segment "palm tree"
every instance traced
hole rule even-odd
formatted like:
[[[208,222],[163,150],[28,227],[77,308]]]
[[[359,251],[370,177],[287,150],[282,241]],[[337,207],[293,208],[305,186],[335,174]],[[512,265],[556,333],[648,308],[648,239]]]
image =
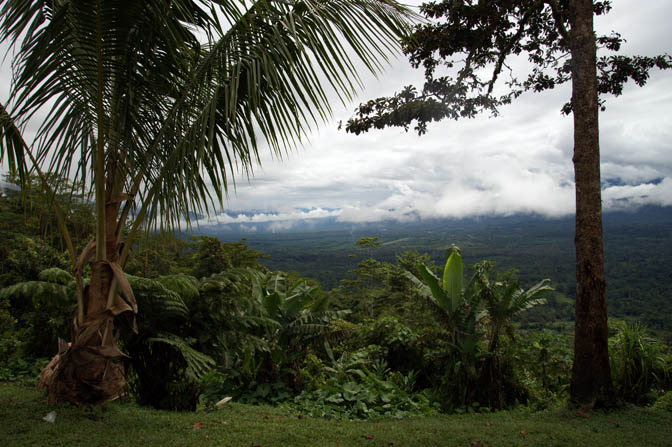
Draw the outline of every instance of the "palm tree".
[[[554,290],[549,284],[551,279],[543,279],[526,290],[521,288],[519,279],[511,277],[511,273],[506,274],[500,281],[493,269],[494,263],[490,261],[481,261],[474,266],[475,272],[474,278],[478,292],[482,297],[489,322],[488,333],[488,352],[494,353],[497,348],[500,334],[505,328],[510,327],[513,319],[526,310],[546,302],[543,296]]]
[[[0,161],[7,158],[10,170],[24,177],[33,170],[41,176],[50,171],[85,185],[96,206],[96,236],[77,257],[62,218],[60,228],[73,261],[73,270],[78,283],[77,313],[74,320],[72,345],[60,353],[59,365],[48,387],[50,401],[101,403],[119,393],[124,384],[123,370],[114,360],[123,355],[116,345],[115,316],[137,314],[134,296],[123,270],[134,235],[146,224],[171,228],[195,214],[221,205],[234,173],[249,176],[263,140],[277,156],[299,143],[312,126],[326,118],[331,111],[325,86],[330,86],[343,102],[350,98],[359,83],[353,59],[360,59],[366,68],[375,71],[406,30],[410,12],[393,0],[135,0],[0,0],[0,41],[9,45],[13,55],[13,81],[9,96],[0,106]],[[90,284],[84,289],[80,272],[92,260]],[[30,134],[27,124],[41,121],[35,135]]]

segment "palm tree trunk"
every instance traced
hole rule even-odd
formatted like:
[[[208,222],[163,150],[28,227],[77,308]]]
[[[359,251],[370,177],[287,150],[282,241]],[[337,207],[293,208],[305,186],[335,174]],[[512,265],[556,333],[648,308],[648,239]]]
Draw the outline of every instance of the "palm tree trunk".
[[[75,319],[72,332],[72,343],[59,349],[58,359],[47,372],[47,377],[41,380],[48,390],[49,403],[66,402],[77,404],[101,404],[118,396],[126,385],[124,367],[116,360],[123,355],[117,346],[117,336],[114,326],[114,318],[120,308],[114,298],[117,294],[115,276],[111,266],[119,260],[119,248],[116,220],[120,204],[106,195],[104,210],[104,238],[103,242],[105,258],[95,260],[91,267],[91,281],[84,291],[83,308],[83,320],[80,326]],[[97,247],[97,256],[102,252]]]
[[[85,295],[86,310],[83,324],[73,330],[72,345],[60,355],[58,367],[48,388],[49,403],[68,402],[76,404],[101,404],[119,395],[125,386],[125,376],[123,366],[115,361],[117,356],[116,340],[114,336],[112,319],[109,313],[105,311],[105,303],[112,279],[111,269],[103,262],[95,262],[92,267],[91,284],[87,287]]]

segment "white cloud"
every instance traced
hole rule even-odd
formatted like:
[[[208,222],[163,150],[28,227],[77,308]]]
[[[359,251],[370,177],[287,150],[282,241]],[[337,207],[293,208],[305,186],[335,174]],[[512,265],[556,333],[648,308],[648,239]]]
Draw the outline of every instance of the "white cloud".
[[[430,125],[428,133],[422,137],[394,128],[355,136],[336,131],[333,123],[312,136],[312,143],[304,149],[290,154],[283,164],[266,159],[264,173],[239,189],[238,196],[231,200],[232,207],[290,210],[295,206],[342,208],[338,220],[350,222],[366,222],[390,219],[407,219],[522,213],[535,213],[551,216],[571,214],[574,208],[573,169],[571,162],[573,142],[571,117],[563,117],[558,110],[570,97],[569,85],[550,92],[524,95],[511,105],[501,110],[501,117],[494,119],[484,117],[460,122],[446,121]],[[672,180],[672,128],[668,125],[672,109],[672,74],[654,72],[644,89],[629,84],[620,98],[608,98],[607,111],[600,115],[603,178],[619,185],[606,187],[605,209],[649,203],[670,206],[666,188]],[[656,54],[666,50],[667,22],[672,6],[668,1],[649,1],[645,9],[633,1],[618,1],[609,17],[598,18],[597,25],[603,33],[618,29],[628,40],[623,49],[626,54]],[[363,100],[390,93],[419,78],[402,59],[378,82],[366,82],[371,86],[359,96]],[[354,106],[337,113],[336,120],[345,120],[353,114]]]
[[[666,178],[657,184],[649,183],[634,185],[615,186],[606,188],[603,192],[603,203],[605,208],[610,209],[622,209],[645,205],[672,206],[672,178]]]
[[[253,224],[260,223],[277,222],[276,228],[282,228],[283,222],[288,222],[302,220],[313,220],[339,216],[339,210],[310,209],[312,210],[295,210],[289,213],[240,213],[236,214],[232,213],[222,213],[212,216],[208,216],[192,221],[192,225],[200,227],[223,226],[238,225],[243,228],[254,228]]]

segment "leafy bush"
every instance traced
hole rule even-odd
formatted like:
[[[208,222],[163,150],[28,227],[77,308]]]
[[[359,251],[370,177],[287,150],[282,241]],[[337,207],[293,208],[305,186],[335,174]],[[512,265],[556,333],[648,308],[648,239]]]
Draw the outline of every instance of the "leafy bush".
[[[32,359],[28,359],[17,356],[13,356],[6,361],[0,363],[0,381],[18,382],[35,385],[42,370],[50,360],[45,358]]]
[[[4,359],[8,358],[10,354],[16,351],[19,340],[14,334],[17,330],[16,325],[17,321],[8,310],[10,306],[8,298],[0,295],[0,362]]]
[[[434,408],[423,394],[411,394],[414,385],[413,380],[415,373],[411,372],[405,376],[398,373],[391,373],[385,361],[381,359],[382,348],[371,346],[351,354],[344,353],[337,361],[332,358],[331,366],[324,367],[326,379],[318,388],[311,391],[305,391],[296,397],[292,405],[310,416],[341,419],[364,419],[384,417],[402,417],[412,414],[426,414],[434,412]]]
[[[620,397],[629,402],[640,404],[652,403],[656,399],[656,395],[670,388],[670,376],[672,365],[665,355],[666,348],[658,341],[647,335],[645,327],[637,323],[623,323],[617,329],[616,335],[610,339],[610,363],[613,383]]]
[[[571,338],[548,330],[540,331],[526,331],[523,336],[517,336],[517,341],[510,356],[517,366],[516,372],[529,391],[534,405],[538,408],[543,408],[564,397],[569,389],[573,358]]]
[[[225,271],[238,268],[246,268],[261,269],[261,265],[258,260],[262,253],[251,249],[247,246],[245,239],[238,242],[222,243],[218,238],[209,236],[198,236],[193,238],[196,246],[191,261],[192,268],[191,271],[193,275],[199,278],[207,277]]]
[[[3,269],[6,273],[0,276],[0,287],[10,285],[21,282],[37,280],[40,272],[51,267],[56,267],[64,269],[70,264],[66,261],[65,254],[57,250],[38,237],[28,237],[22,234],[18,234],[8,240],[3,241],[9,248],[6,254],[6,258],[3,262]]]
[[[402,323],[395,317],[390,317],[384,316],[376,320],[366,320],[362,326],[360,337],[364,346],[371,345],[376,345],[385,349],[385,359],[389,367],[394,371],[409,372],[422,366],[423,353],[421,344],[417,343],[420,338],[410,328]]]
[[[27,382],[34,384],[42,368],[46,363],[46,359],[39,359],[33,360],[31,356],[27,356],[25,348],[29,335],[29,329],[25,328],[20,328],[17,324],[17,320],[9,313],[9,296],[0,293],[0,381],[10,381]]]
[[[257,274],[253,279],[252,296],[263,311],[262,315],[269,324],[264,325],[263,336],[269,347],[268,352],[262,353],[260,375],[256,376],[257,381],[273,383],[279,381],[283,381],[296,391],[303,389],[303,379],[301,375],[301,365],[310,347],[322,344],[326,339],[330,321],[346,316],[349,311],[333,311],[328,309],[328,300],[319,287],[301,279],[290,279],[286,273]]]
[[[210,406],[225,397],[230,397],[237,402],[256,405],[267,404],[273,405],[284,402],[293,397],[295,393],[284,382],[264,383],[242,380],[236,372],[232,370],[219,371],[213,370],[202,379],[201,384],[203,390],[201,397],[204,404]]]
[[[74,279],[69,273],[58,268],[51,268],[38,273],[40,281],[31,281],[18,283],[0,290],[0,301],[8,302],[17,326],[26,329],[22,334],[22,353],[30,358],[51,357],[56,353],[58,337],[66,339],[69,332],[76,304]]]
[[[138,331],[137,335],[128,331],[124,339],[124,347],[130,356],[129,362],[133,372],[129,376],[129,385],[138,402],[143,405],[149,405],[159,409],[182,410],[195,410],[199,400],[200,390],[197,380],[213,366],[214,362],[209,356],[193,348],[195,340],[188,336],[189,309],[180,296],[157,281],[150,279],[128,276],[141,312],[137,317]]]
[[[672,392],[668,391],[657,399],[654,405],[654,408],[666,410],[672,412]]]

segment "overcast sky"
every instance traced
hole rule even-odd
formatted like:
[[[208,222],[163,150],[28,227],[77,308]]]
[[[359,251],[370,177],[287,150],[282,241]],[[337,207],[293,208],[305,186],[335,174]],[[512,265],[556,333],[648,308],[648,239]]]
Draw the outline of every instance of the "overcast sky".
[[[525,94],[510,106],[501,109],[501,117],[434,123],[423,137],[395,128],[356,136],[337,130],[339,120],[347,121],[359,102],[390,94],[411,83],[421,86],[422,73],[412,69],[402,55],[378,78],[364,76],[365,87],[356,103],[335,109],[335,117],[310,136],[310,143],[290,153],[281,162],[266,155],[250,182],[239,179],[236,193],[230,195],[228,210],[258,210],[282,215],[271,216],[260,214],[255,217],[219,217],[220,221],[239,222],[320,217],[330,215],[349,222],[374,221],[384,219],[407,219],[536,213],[552,217],[570,214],[574,212],[574,188],[572,162],[572,118],[560,115],[559,109],[571,97],[568,85],[550,92]],[[612,184],[603,190],[604,208],[632,207],[647,203],[672,206],[672,72],[655,72],[644,89],[629,84],[620,98],[608,98],[607,111],[600,114],[602,178]],[[672,51],[669,21],[672,16],[672,2],[668,0],[613,0],[613,11],[606,17],[597,19],[596,28],[601,32],[619,31],[627,40],[622,54],[653,55]]]
[[[379,78],[363,74],[365,87],[355,102],[344,107],[334,103],[334,117],[309,136],[310,142],[286,155],[282,161],[273,159],[267,151],[262,151],[262,165],[251,179],[237,178],[237,190],[230,194],[226,210],[259,210],[258,216],[218,217],[219,222],[279,221],[328,216],[348,222],[367,222],[386,219],[410,220],[417,219],[534,213],[554,217],[573,213],[572,118],[560,115],[560,107],[571,97],[568,85],[550,92],[525,94],[511,105],[500,110],[501,117],[433,123],[424,137],[396,128],[355,136],[337,129],[339,120],[348,121],[359,102],[391,94],[408,84],[422,85],[422,73],[412,69],[404,57],[400,55]],[[604,208],[633,207],[643,204],[672,205],[672,72],[654,72],[644,89],[629,83],[621,97],[607,99],[607,111],[600,114],[600,131],[603,181],[607,181],[603,194]],[[623,54],[653,55],[672,51],[669,21],[672,16],[672,0],[613,0],[613,11],[606,17],[596,19],[598,32],[618,31],[628,40],[621,50]],[[0,92],[6,97],[6,86]]]

